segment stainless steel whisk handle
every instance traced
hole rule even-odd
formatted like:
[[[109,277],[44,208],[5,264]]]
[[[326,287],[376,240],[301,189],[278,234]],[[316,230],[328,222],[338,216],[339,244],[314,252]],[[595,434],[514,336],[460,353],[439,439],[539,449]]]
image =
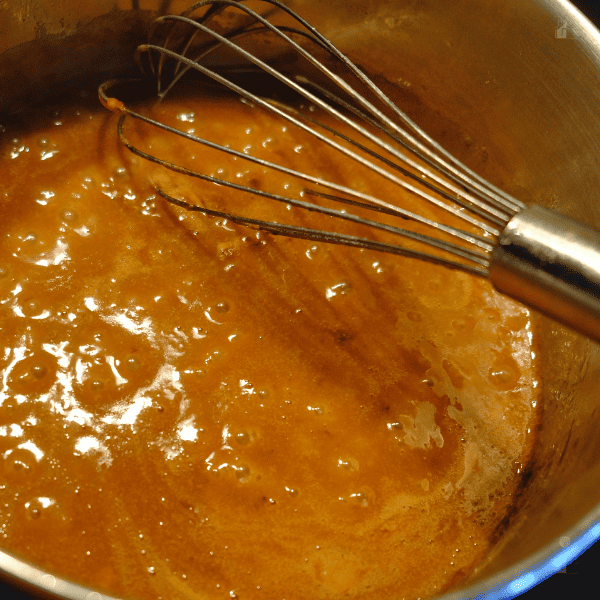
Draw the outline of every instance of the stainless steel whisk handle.
[[[492,253],[488,276],[496,289],[533,308],[541,311],[568,326],[600,341],[600,232],[592,228],[535,204],[518,212],[509,222],[500,236]]]

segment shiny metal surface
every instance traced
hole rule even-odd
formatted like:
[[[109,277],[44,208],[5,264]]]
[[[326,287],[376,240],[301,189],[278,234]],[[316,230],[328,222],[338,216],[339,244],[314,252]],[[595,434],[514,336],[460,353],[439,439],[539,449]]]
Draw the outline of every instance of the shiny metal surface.
[[[598,231],[538,205],[534,205],[519,212],[513,217],[499,237],[497,246],[493,249],[489,272],[491,281],[498,290],[542,312],[583,333],[600,339],[600,248]]]
[[[486,178],[523,201],[547,206],[598,228],[600,220],[600,34],[567,0],[499,0],[485,4],[478,0],[430,1],[395,0],[353,4],[340,1],[296,0],[292,5],[359,64],[393,83],[402,107],[419,122],[419,107],[424,105],[438,116],[437,124],[424,124],[428,132]],[[497,594],[495,590],[507,590],[525,574],[568,549],[600,520],[600,440],[598,436],[600,363],[599,347],[592,342],[540,317],[538,324],[544,407],[538,443],[510,515],[497,535],[497,546],[486,562],[459,589],[449,590],[444,600]],[[144,23],[161,11],[178,12],[187,4],[146,1],[73,0],[53,3],[28,0],[10,0],[0,5],[0,38],[0,80],[7,83],[0,88],[0,113],[23,110],[23,103],[58,89],[102,65],[101,79],[130,63],[132,46],[143,40]],[[99,600],[102,595],[70,584],[7,555],[0,555],[0,568],[12,582],[65,598]]]

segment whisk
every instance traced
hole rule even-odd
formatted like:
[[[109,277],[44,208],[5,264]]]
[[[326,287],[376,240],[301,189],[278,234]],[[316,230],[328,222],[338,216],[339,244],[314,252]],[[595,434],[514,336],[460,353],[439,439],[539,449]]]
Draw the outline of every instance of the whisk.
[[[166,200],[184,208],[227,219],[274,234],[345,245],[417,258],[488,278],[497,290],[596,339],[600,339],[600,232],[538,205],[528,206],[483,179],[446,151],[395,105],[375,83],[311,25],[279,0],[259,0],[263,14],[236,0],[202,0],[182,14],[158,17],[148,43],[138,47],[137,62],[157,80],[159,100],[190,70],[202,73],[260,109],[267,110],[340,152],[345,159],[356,161],[424,202],[433,204],[465,223],[465,228],[448,225],[402,208],[389,198],[383,199],[243,153],[151,119],[111,96],[116,80],[106,82],[99,87],[100,100],[110,109],[122,113],[118,123],[118,137],[131,152],[176,172],[331,217],[332,230],[313,229],[231,214],[178,199],[157,187],[157,192]],[[129,141],[122,127],[127,116],[244,160],[296,177],[307,186],[301,199],[278,195],[221,179],[165,161],[138,148]],[[257,72],[265,73],[352,130],[358,139],[351,138],[288,105],[254,93],[244,82],[251,81]],[[277,41],[280,57],[292,51],[314,69],[315,77],[286,73],[281,67],[290,61],[267,60],[251,49],[253,41],[267,36]],[[431,229],[429,235],[358,215],[320,203],[324,200],[398,217]],[[398,244],[335,232],[336,219],[357,223],[398,236]],[[159,43],[150,43],[167,23],[173,26]],[[284,16],[284,24],[274,24],[274,15]],[[424,250],[414,249],[415,242],[424,246]]]

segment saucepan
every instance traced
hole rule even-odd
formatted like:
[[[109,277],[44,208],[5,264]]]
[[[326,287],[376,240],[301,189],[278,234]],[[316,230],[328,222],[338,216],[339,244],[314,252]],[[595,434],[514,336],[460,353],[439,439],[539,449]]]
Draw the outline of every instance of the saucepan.
[[[600,226],[600,34],[567,0],[499,0],[482,4],[479,0],[427,0],[373,0],[365,2],[294,0],[292,5],[362,67],[397,85],[411,86],[411,94],[487,149],[486,162],[472,165],[486,177],[523,201],[544,204],[596,227]],[[536,318],[538,358],[541,366],[542,414],[533,457],[509,512],[503,522],[492,552],[478,568],[445,595],[444,600],[475,597],[506,598],[520,593],[560,570],[600,537],[600,353],[597,344],[540,316]],[[144,39],[148,25],[159,12],[181,12],[189,2],[149,0],[65,0],[59,3],[40,0],[9,0],[0,4],[0,115],[22,114],[31,103],[85,78],[98,81],[129,69],[134,46]],[[100,600],[100,593],[63,580],[58,576],[0,551],[0,571],[5,579],[34,593],[80,600]]]

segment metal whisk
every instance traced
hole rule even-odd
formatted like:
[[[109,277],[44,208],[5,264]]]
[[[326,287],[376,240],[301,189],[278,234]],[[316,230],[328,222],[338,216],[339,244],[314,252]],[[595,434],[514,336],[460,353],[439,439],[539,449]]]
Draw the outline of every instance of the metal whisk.
[[[436,222],[394,204],[394,198],[382,199],[249,155],[171,127],[138,113],[109,95],[117,81],[105,82],[98,91],[102,102],[112,110],[122,113],[117,127],[121,142],[133,153],[176,172],[332,217],[332,231],[281,224],[224,212],[182,201],[157,188],[166,200],[190,210],[221,217],[274,234],[358,247],[418,258],[489,278],[498,290],[590,336],[600,340],[600,232],[540,206],[527,206],[486,181],[447,152],[399,109],[375,83],[298,14],[276,0],[260,0],[262,15],[236,0],[206,0],[195,4],[181,16],[171,15],[158,17],[150,41],[168,24],[172,26],[160,41],[139,46],[137,61],[156,78],[159,98],[163,98],[189,69],[200,72],[257,106],[274,114],[340,152],[347,160],[354,160],[424,201],[438,206],[466,224],[464,229]],[[306,186],[302,199],[286,197],[223,180],[162,160],[135,147],[124,134],[123,123],[127,116],[244,160],[302,179]],[[340,122],[358,136],[352,139],[283,103],[260,96],[243,83],[252,80],[257,72],[265,73]],[[264,40],[266,35],[277,41],[276,47],[297,53],[314,72],[315,78],[285,73],[285,60],[266,60],[250,49],[253,40]],[[431,228],[429,235],[363,217],[326,205],[328,201],[399,217]],[[400,241],[393,244],[334,231],[335,218],[358,223],[396,235]],[[273,14],[294,22],[274,25]],[[437,251],[414,250],[414,241]],[[402,240],[412,240],[409,248]]]

